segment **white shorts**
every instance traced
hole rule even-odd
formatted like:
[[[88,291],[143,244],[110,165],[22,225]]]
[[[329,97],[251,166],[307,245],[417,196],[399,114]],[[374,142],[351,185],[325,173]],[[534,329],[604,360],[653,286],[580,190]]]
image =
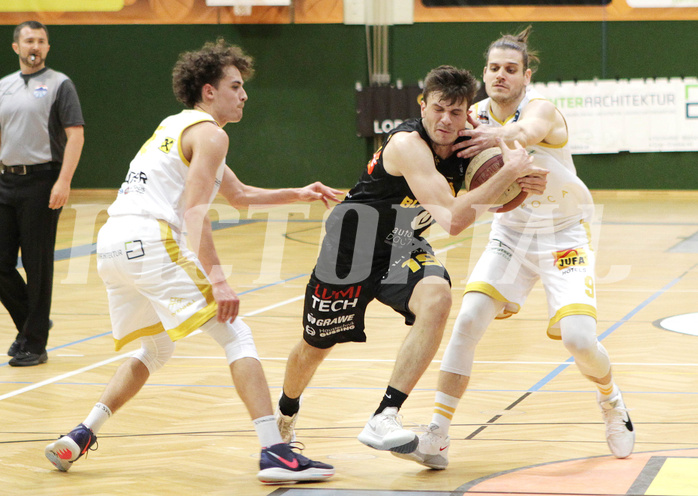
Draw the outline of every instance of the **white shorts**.
[[[548,336],[554,339],[560,339],[559,320],[568,315],[588,315],[596,318],[595,269],[595,255],[590,246],[590,235],[584,223],[553,233],[522,234],[494,222],[488,245],[478,261],[467,283],[465,292],[475,291],[483,293],[506,304],[497,318],[506,318],[518,312],[536,282],[540,279],[546,293],[549,315]]]
[[[174,342],[196,330],[216,315],[217,306],[212,294],[212,289],[194,253],[187,249],[181,235],[176,234],[166,222],[144,216],[114,216],[99,231],[97,245],[97,264],[98,272],[106,286],[116,350],[138,338],[157,334],[165,330]]]

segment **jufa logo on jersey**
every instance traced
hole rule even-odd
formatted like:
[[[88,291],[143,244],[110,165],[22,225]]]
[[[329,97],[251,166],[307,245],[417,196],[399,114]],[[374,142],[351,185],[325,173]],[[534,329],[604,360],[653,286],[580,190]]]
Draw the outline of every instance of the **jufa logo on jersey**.
[[[553,253],[555,261],[554,263],[560,271],[570,267],[577,266],[588,266],[587,256],[584,250],[580,248],[577,249],[571,249],[554,252]]]

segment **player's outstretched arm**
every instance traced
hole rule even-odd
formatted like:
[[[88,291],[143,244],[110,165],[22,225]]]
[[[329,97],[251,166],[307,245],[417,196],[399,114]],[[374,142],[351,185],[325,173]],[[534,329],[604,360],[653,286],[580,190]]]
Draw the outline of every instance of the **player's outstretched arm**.
[[[472,157],[485,150],[497,146],[497,139],[502,139],[511,146],[516,140],[524,147],[535,145],[545,140],[553,133],[560,124],[555,106],[548,100],[531,100],[525,107],[519,119],[515,122],[509,123],[503,126],[492,126],[480,123],[469,114],[468,119],[473,128],[462,130],[459,135],[471,138],[454,145],[454,150],[460,150],[457,155],[467,158]]]
[[[320,200],[329,208],[332,202],[340,202],[339,195],[343,195],[342,191],[327,186],[320,182],[316,182],[301,188],[265,189],[243,184],[230,168],[226,168],[219,192],[223,195],[230,204],[235,207],[243,207],[255,204],[266,204],[271,205],[292,203],[298,201],[313,201]]]

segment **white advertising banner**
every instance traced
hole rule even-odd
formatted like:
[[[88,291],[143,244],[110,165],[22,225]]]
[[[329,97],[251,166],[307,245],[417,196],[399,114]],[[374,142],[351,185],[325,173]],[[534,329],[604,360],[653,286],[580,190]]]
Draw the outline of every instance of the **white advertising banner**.
[[[627,0],[628,7],[637,8],[675,8],[698,7],[698,0]]]
[[[615,153],[623,151],[636,152],[698,151],[698,78],[659,78],[655,79],[606,80],[567,82],[534,83],[533,87],[556,105],[564,115],[570,131],[570,145],[573,154]]]

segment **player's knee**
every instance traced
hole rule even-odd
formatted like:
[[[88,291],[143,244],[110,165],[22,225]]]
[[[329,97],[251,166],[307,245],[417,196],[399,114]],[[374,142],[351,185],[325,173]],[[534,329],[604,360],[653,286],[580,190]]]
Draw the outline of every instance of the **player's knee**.
[[[170,359],[174,352],[175,344],[164,331],[158,335],[141,338],[141,348],[132,356],[141,361],[146,367],[151,375],[164,366],[166,362]]]
[[[250,358],[259,359],[250,328],[243,322],[241,318],[237,318],[233,323],[223,323],[219,322],[214,319],[209,320],[201,329],[210,335],[224,350],[229,365],[236,361],[243,358]]]
[[[596,322],[594,318],[586,315],[573,315],[561,319],[560,323],[562,340],[564,345],[574,358],[577,365],[584,374],[594,377],[602,377],[606,375],[610,369],[610,360],[606,351],[598,341],[596,334]]]
[[[422,286],[416,290],[410,302],[410,307],[417,317],[421,315],[436,316],[447,320],[452,304],[452,298],[450,285],[444,279],[428,278],[421,282]]]
[[[466,309],[462,309],[457,316],[455,321],[453,330],[453,334],[457,334],[465,336],[471,335],[473,333],[471,332],[476,322],[476,312]]]
[[[571,315],[560,320],[561,336],[564,345],[573,356],[588,354],[592,354],[597,350],[596,322],[593,317],[585,315]]]

